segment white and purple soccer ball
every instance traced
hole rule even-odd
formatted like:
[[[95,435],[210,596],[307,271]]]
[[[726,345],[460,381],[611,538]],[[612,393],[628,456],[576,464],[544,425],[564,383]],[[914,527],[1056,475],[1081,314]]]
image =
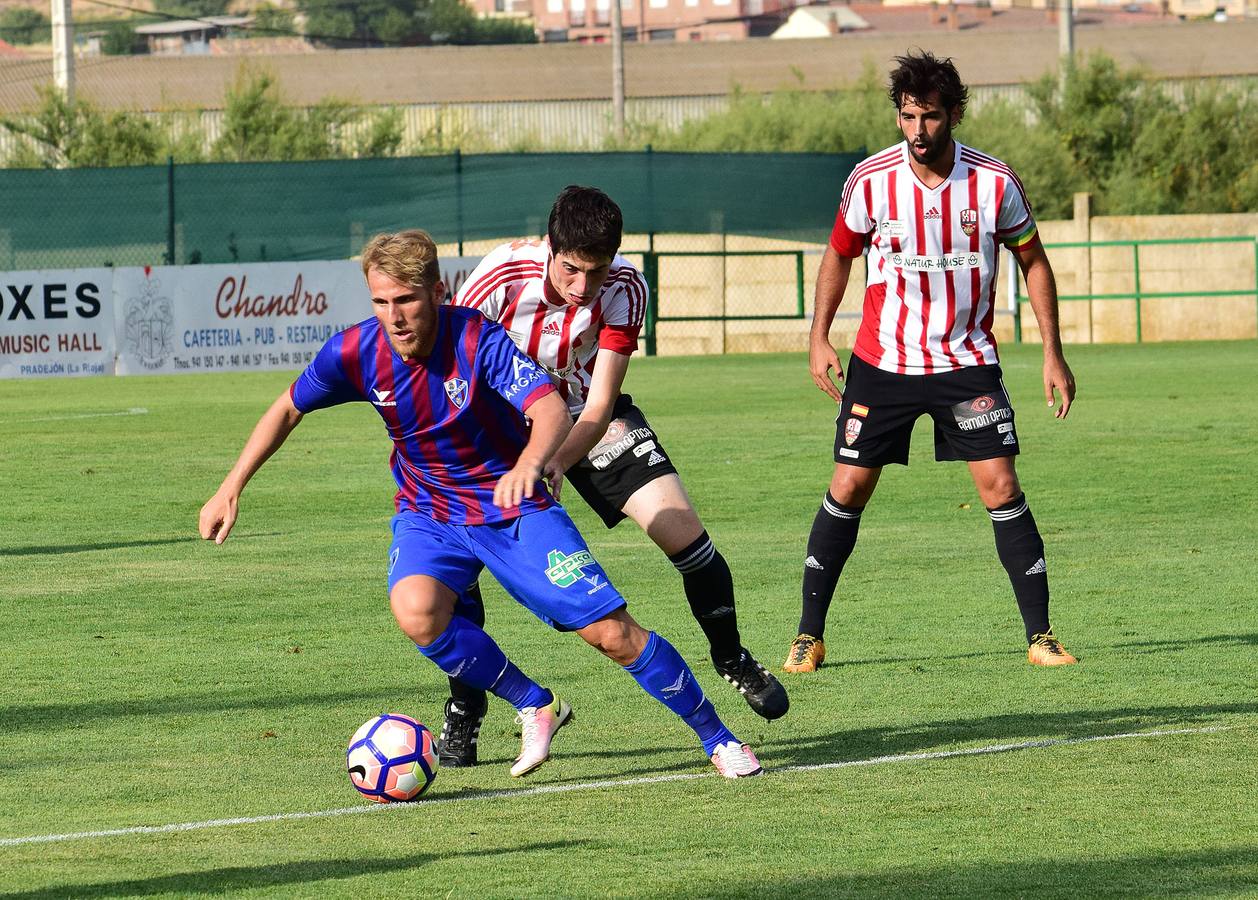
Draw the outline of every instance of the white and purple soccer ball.
[[[362,725],[351,738],[347,751],[347,768],[351,783],[363,796],[380,803],[412,801],[423,795],[435,778],[438,762],[433,736],[429,729],[411,717],[396,713],[387,713],[373,718]]]

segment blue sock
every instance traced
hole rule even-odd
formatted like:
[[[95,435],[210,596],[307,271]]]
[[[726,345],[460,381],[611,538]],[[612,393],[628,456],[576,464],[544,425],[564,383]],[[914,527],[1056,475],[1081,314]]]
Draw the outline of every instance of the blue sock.
[[[668,641],[651,631],[645,649],[635,662],[625,668],[645,691],[683,719],[698,735],[709,757],[720,744],[738,740],[721,721],[682,657]]]
[[[416,645],[418,650],[447,674],[477,688],[488,691],[519,709],[544,706],[551,702],[552,695],[525,675],[512,663],[489,635],[477,625],[462,616],[455,615],[440,636],[428,646]]]

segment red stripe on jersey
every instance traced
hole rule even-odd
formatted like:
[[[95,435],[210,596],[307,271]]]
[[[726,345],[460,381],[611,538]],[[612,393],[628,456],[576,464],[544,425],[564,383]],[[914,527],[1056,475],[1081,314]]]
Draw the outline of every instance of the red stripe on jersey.
[[[571,333],[572,323],[580,308],[576,306],[568,306],[564,314],[559,343],[556,368],[562,370],[567,367],[571,349]],[[597,298],[591,308],[592,315],[596,315],[595,309],[601,302]]]
[[[543,269],[542,264],[531,260],[521,260],[504,263],[492,269],[476,283],[464,286],[456,305],[478,308],[490,294],[508,283],[542,275]]]
[[[355,325],[344,331],[341,336],[340,357],[341,367],[348,381],[361,393],[365,395],[367,391],[367,387],[363,382],[359,356],[362,331],[359,326]]]
[[[919,308],[921,331],[919,342],[924,366],[928,374],[934,368],[929,346],[930,307],[932,301],[929,274],[924,271],[919,271],[918,276],[921,304]],[[917,225],[916,232],[916,254],[926,256],[928,246],[923,193],[920,184],[915,182],[913,186],[914,196],[914,211]]]
[[[539,349],[545,317],[547,313],[547,304],[543,301],[538,303],[535,309],[529,332],[528,346],[525,350],[526,355],[535,360],[539,358]]]
[[[458,486],[451,484],[449,489],[458,496],[465,509],[466,524],[472,525],[483,524],[487,519],[483,505],[477,495],[476,489],[470,485]],[[463,336],[463,353],[467,360],[475,361],[482,332],[479,328],[467,328]],[[459,461],[478,483],[483,482],[481,476],[489,471],[482,460],[470,454],[460,453]],[[458,354],[451,353],[449,359],[443,382],[459,375]],[[476,388],[469,384],[467,402],[471,403],[471,391]],[[474,435],[469,435],[468,447],[474,446]],[[495,428],[489,432],[492,436],[498,434]],[[473,361],[472,372],[477,370]]]
[[[975,325],[975,318],[978,299],[981,291],[981,271],[976,267],[970,270],[971,283],[970,290],[970,308],[967,313],[966,336],[962,346],[974,356],[976,364],[983,365],[983,360],[972,337]],[[978,191],[978,171],[971,167],[967,177],[968,199],[970,209],[979,210]],[[970,252],[979,252],[982,229],[976,228],[970,236]]]
[[[951,369],[960,368],[960,363],[951,347],[951,337],[956,319],[956,291],[954,271],[947,268],[944,273],[945,287],[946,313],[945,325],[941,340],[941,347]],[[942,252],[946,257],[951,254],[953,246],[953,212],[952,193],[953,183],[950,181],[941,193],[940,199],[942,223],[941,233],[942,237]]]
[[[897,144],[868,158],[857,165],[847,180],[840,204],[840,211],[845,212],[850,199],[851,193],[860,179],[867,178],[882,169],[899,163],[902,158],[903,153],[901,145]]]

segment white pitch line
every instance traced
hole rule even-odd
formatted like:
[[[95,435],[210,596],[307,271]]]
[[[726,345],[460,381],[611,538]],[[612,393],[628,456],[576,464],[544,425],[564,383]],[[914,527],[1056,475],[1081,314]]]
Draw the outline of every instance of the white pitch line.
[[[126,410],[111,412],[91,413],[69,414],[30,418],[25,421],[40,422],[51,421],[74,420],[101,417],[109,417],[143,415],[148,413],[148,409],[141,407],[133,407]]]
[[[371,813],[428,806],[437,803],[453,803],[520,798],[552,794],[684,781],[716,777],[716,772],[702,772],[540,786],[532,788],[478,792],[455,796],[427,798],[416,804],[380,804],[307,812],[297,812],[149,826],[7,838],[0,838],[0,847],[145,834],[157,834],[198,830],[212,828]],[[1076,738],[1048,739],[955,750],[890,755],[871,758],[818,764],[788,766],[769,770],[773,774],[823,770],[894,763],[928,761],[1126,739],[1205,734],[1230,730],[1238,726],[1211,726],[1202,728],[1124,733]]]

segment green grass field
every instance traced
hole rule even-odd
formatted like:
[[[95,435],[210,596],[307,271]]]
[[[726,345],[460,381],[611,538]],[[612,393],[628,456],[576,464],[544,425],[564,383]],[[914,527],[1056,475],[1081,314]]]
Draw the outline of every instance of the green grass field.
[[[728,723],[756,748],[770,775],[736,784],[716,778],[689,731],[577,638],[548,631],[494,587],[487,592],[491,630],[513,658],[573,702],[579,720],[557,738],[551,762],[522,782],[506,774],[519,745],[509,708],[496,702],[482,734],[480,768],[442,771],[425,802],[384,808],[361,803],[344,774],[344,741],[371,714],[395,709],[438,727],[445,682],[392,624],[383,587],[392,491],[382,426],[365,404],[311,415],[248,488],[236,532],[219,548],[195,538],[196,513],[230,466],[258,415],[291,378],[290,373],[0,383],[0,473],[0,895],[30,897],[254,895],[500,897],[537,896],[689,897],[1258,895],[1258,404],[1253,400],[1258,344],[1239,343],[1072,347],[1081,394],[1067,422],[1054,421],[1043,405],[1036,347],[1008,347],[1004,363],[1024,449],[1019,472],[1047,544],[1055,629],[1083,664],[1058,671],[1029,668],[1009,584],[995,557],[990,523],[962,466],[933,464],[926,421],[920,422],[910,467],[885,473],[829,617],[827,665],[815,675],[784,677],[793,705],[785,720],[763,723],[715,676],[673,570],[632,524],[607,532],[573,495],[569,508],[638,618],[676,643]],[[831,468],[832,406],[812,385],[800,354],[637,360],[628,383],[679,465],[699,512],[734,569],[744,641],[767,663],[780,664],[796,626],[804,542]],[[267,819],[168,832],[86,833],[351,809],[347,814]],[[1034,743],[1004,752],[925,755]],[[14,839],[79,834],[63,840],[19,843]]]

